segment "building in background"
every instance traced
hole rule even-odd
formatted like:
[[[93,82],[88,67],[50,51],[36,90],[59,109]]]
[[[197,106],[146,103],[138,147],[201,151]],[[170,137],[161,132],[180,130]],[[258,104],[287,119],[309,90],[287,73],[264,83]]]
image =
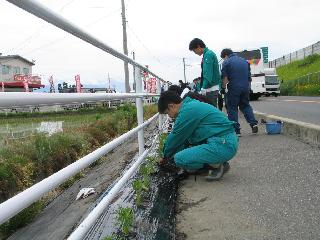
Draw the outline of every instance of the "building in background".
[[[41,78],[38,76],[32,75],[32,67],[36,64],[18,55],[14,55],[2,56],[0,53],[0,91],[11,92],[20,92],[31,91],[45,86],[41,84]]]

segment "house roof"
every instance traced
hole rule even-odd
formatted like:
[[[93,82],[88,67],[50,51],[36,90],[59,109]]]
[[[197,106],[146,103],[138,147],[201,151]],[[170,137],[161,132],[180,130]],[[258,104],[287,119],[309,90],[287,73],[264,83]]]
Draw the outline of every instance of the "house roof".
[[[26,63],[32,66],[35,65],[34,63],[18,55],[9,55],[5,56],[0,56],[0,60],[3,60],[1,59],[5,60],[14,59],[18,59],[25,62]]]

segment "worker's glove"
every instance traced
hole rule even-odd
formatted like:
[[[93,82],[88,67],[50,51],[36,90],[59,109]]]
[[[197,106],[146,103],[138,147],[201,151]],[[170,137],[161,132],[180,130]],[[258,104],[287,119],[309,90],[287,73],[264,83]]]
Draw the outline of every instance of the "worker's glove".
[[[226,94],[226,89],[225,88],[221,88],[220,93],[221,94]]]

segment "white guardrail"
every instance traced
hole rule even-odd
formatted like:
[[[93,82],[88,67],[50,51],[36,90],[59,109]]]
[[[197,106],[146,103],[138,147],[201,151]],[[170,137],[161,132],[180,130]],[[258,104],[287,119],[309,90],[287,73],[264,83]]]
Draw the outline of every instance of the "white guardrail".
[[[144,135],[143,130],[159,116],[159,126],[163,126],[161,115],[157,114],[145,122],[143,122],[143,97],[158,96],[161,88],[160,81],[167,82],[162,79],[145,67],[110,47],[106,44],[95,38],[68,21],[64,18],[37,2],[32,0],[6,0],[9,2],[56,26],[61,29],[126,62],[134,66],[136,86],[136,93],[69,93],[0,93],[0,109],[19,107],[61,105],[66,104],[95,102],[104,101],[112,99],[122,99],[135,98],[136,102],[138,126],[96,150],[29,188],[0,204],[0,224],[5,222],[30,205],[39,199],[45,194],[64,182],[119,145],[137,133],[138,133],[139,151],[139,158],[112,189],[109,193],[76,230],[68,239],[82,239],[93,224],[107,206],[129,177],[131,177],[148,152],[144,147]],[[142,81],[141,72],[142,70],[157,78],[157,94],[150,94],[142,93]]]

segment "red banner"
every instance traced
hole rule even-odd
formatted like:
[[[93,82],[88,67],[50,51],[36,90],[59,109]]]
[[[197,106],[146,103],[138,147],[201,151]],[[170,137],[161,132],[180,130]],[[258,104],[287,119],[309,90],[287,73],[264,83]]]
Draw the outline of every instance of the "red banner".
[[[156,78],[149,78],[147,81],[147,92],[150,93],[156,93]]]
[[[1,83],[2,87],[2,92],[6,91],[4,89],[4,82]]]
[[[17,74],[19,75],[14,75],[14,81],[21,82],[27,82],[29,84],[41,84],[41,78],[38,76],[27,75],[23,75]]]
[[[81,93],[81,86],[80,79],[80,75],[76,75],[75,77],[76,85],[76,89],[77,93]]]
[[[24,84],[25,92],[29,92],[29,90],[28,81],[24,81],[23,84]]]

